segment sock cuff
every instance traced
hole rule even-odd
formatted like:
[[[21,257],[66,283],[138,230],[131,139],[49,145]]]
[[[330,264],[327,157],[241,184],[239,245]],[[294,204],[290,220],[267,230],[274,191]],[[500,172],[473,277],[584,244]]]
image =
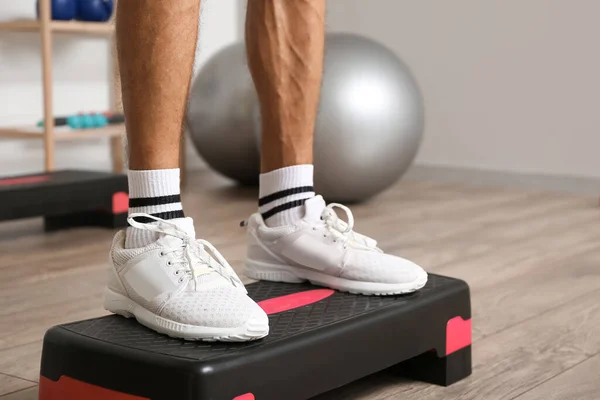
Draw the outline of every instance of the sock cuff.
[[[313,181],[313,165],[306,164],[281,168],[267,173],[260,174],[259,202],[258,200],[259,211],[268,226],[279,226],[292,224],[303,217],[303,210],[302,206],[306,200],[314,196]]]
[[[129,197],[133,199],[140,198],[146,198],[162,196],[171,196],[180,194],[180,168],[173,169],[141,170],[128,170],[129,192]]]
[[[304,164],[281,168],[267,173],[260,174],[259,181],[260,181],[259,192],[259,197],[263,198],[274,193],[287,190],[304,187],[313,187],[313,178],[314,166],[311,164]]]

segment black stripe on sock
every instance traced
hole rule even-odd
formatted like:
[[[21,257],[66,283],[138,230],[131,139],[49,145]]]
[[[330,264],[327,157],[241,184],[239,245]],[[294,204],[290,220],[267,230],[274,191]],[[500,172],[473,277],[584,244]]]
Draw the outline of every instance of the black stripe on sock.
[[[304,187],[299,187],[283,190],[266,196],[259,199],[258,203],[259,207],[267,204],[276,200],[283,198],[287,196],[308,192],[313,192],[314,190],[313,186],[302,186]]]
[[[181,202],[181,196],[179,194],[175,195],[161,196],[156,197],[134,198],[129,198],[129,207],[142,207],[163,205],[168,204]]]
[[[275,215],[276,214],[289,209],[301,206],[304,204],[307,199],[300,199],[302,200],[297,200],[282,204],[273,208],[268,211],[261,213],[263,220],[265,220]]]
[[[151,214],[149,214],[153,216],[164,220],[168,220],[178,218],[184,218],[185,216],[183,210],[177,210],[175,211],[170,211]],[[156,222],[155,220],[147,217],[136,217],[133,219],[137,222],[142,223],[149,223]]]

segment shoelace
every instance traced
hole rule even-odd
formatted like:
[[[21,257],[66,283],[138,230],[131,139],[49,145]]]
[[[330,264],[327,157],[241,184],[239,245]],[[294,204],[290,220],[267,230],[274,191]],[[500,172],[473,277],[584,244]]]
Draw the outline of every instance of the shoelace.
[[[377,247],[377,242],[373,239],[364,235],[359,234],[353,231],[354,221],[353,215],[351,211],[347,206],[337,203],[330,203],[323,211],[321,218],[330,233],[335,237],[334,242],[338,240],[342,241],[344,244],[344,248],[347,248],[349,242],[356,247],[381,252],[383,251]],[[334,208],[338,208],[345,212],[348,222],[346,222],[339,218]]]
[[[176,253],[181,251],[183,258],[179,262],[183,267],[176,271],[177,276],[183,271],[191,276],[194,283],[194,289],[197,289],[198,279],[199,276],[215,272],[231,282],[234,287],[244,286],[241,281],[233,269],[217,249],[208,241],[194,238],[183,231],[176,225],[167,221],[145,213],[132,213],[127,220],[132,227],[139,229],[157,232],[172,236],[182,240],[182,246],[164,249],[161,254],[164,255],[172,252]],[[141,223],[134,220],[138,217],[150,218],[159,224],[147,223]]]

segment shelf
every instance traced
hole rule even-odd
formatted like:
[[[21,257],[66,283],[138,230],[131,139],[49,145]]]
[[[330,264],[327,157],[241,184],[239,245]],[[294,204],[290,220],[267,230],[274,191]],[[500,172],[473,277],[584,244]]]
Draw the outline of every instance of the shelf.
[[[110,23],[94,22],[68,21],[50,21],[50,28],[52,32],[63,33],[77,33],[93,35],[112,35],[114,31],[114,25]],[[12,21],[4,21],[0,22],[0,30],[13,31],[34,32],[38,32],[42,26],[39,20],[14,20]]]
[[[110,125],[103,128],[87,129],[72,129],[68,127],[55,127],[53,137],[55,141],[60,141],[86,139],[92,139],[121,136],[125,132],[125,128],[124,124],[117,124],[113,125]],[[20,128],[0,128],[0,138],[38,139],[43,139],[43,128],[27,127],[22,127]]]

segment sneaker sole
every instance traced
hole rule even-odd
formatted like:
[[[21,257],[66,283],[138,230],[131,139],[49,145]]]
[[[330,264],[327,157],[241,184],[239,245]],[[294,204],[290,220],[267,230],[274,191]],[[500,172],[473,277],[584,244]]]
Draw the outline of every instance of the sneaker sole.
[[[316,271],[305,270],[286,265],[280,265],[246,260],[244,271],[245,275],[253,279],[279,282],[294,283],[299,283],[307,281],[315,285],[328,287],[339,291],[365,295],[396,295],[410,293],[421,289],[427,283],[427,273],[424,272],[412,282],[391,284],[355,281],[324,274]]]
[[[184,324],[172,321],[159,316],[146,309],[127,297],[115,292],[108,288],[105,288],[104,297],[104,308],[113,313],[129,318],[135,317],[139,323],[159,333],[167,335],[175,338],[193,341],[203,341],[212,342],[216,341],[229,342],[243,342],[257,340],[267,336],[269,331],[268,323],[254,320],[248,321],[244,326],[232,328],[223,328],[207,327]]]

